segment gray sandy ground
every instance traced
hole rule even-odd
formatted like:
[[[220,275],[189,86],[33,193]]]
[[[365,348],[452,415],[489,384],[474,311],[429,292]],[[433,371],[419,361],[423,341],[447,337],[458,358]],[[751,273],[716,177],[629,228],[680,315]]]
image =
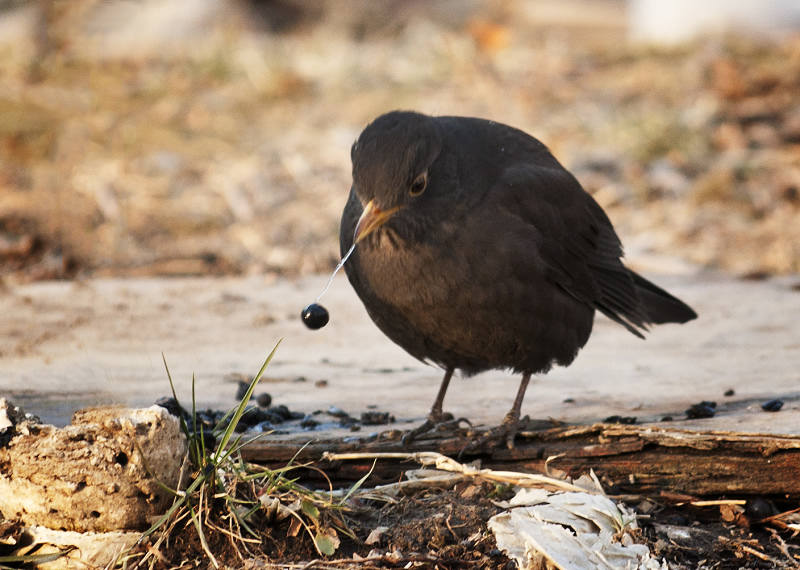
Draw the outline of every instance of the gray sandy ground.
[[[260,389],[271,393],[275,402],[306,413],[336,405],[356,416],[371,404],[391,413],[401,422],[419,422],[427,413],[442,374],[437,368],[420,363],[387,340],[373,325],[344,277],[339,275],[322,301],[331,312],[331,323],[320,331],[308,331],[299,320],[299,309],[314,299],[326,281],[325,275],[297,280],[270,280],[264,277],[181,279],[100,279],[81,282],[43,282],[9,287],[0,292],[0,392],[54,423],[66,423],[73,409],[103,402],[145,407],[170,391],[161,355],[165,355],[182,401],[191,402],[191,377],[194,373],[199,406],[227,409],[235,404],[236,374],[251,376],[280,337],[284,339]],[[615,414],[638,417],[640,421],[655,421],[667,414],[682,418],[684,409],[701,400],[715,400],[721,408],[716,418],[675,423],[679,426],[781,433],[800,433],[800,280],[797,276],[750,282],[717,275],[649,276],[696,308],[701,317],[690,324],[658,326],[644,342],[602,317],[597,317],[593,336],[572,367],[555,369],[531,384],[522,412],[533,417],[590,423]],[[511,404],[519,378],[500,370],[454,380],[445,403],[446,409],[480,423],[497,423]],[[759,404],[778,396],[786,401],[780,413],[764,413]],[[735,389],[734,397],[722,396],[727,389]]]

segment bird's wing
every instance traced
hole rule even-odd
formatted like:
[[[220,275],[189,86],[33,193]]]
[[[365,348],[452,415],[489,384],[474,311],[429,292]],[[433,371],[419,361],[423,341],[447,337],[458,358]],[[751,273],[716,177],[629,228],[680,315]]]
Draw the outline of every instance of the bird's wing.
[[[532,165],[516,166],[508,169],[486,198],[527,225],[540,261],[544,266],[545,277],[575,298],[592,306],[640,337],[650,320],[644,312],[630,273],[620,260],[623,254],[621,243],[604,211],[569,172],[557,165],[552,166]]]

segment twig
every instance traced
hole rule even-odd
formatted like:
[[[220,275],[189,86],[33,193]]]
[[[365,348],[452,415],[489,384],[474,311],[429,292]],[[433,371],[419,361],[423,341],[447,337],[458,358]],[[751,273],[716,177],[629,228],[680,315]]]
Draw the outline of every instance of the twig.
[[[491,481],[508,483],[523,487],[532,487],[546,485],[569,491],[587,492],[587,490],[562,480],[537,474],[474,468],[460,463],[453,459],[437,452],[395,453],[327,453],[323,453],[323,458],[331,461],[340,460],[383,459],[398,459],[415,461],[426,466],[433,465],[436,469],[461,474],[468,477],[476,477]]]
[[[775,542],[777,547],[789,562],[791,564],[796,568],[800,566],[796,558],[793,557],[789,551],[788,546],[778,532],[775,529],[770,528],[766,529],[771,533],[773,537],[773,541]]]
[[[795,513],[800,512],[800,507],[794,509],[766,517],[760,520],[759,522],[764,523],[776,523],[783,527],[789,526],[781,519],[786,517],[791,514]]]
[[[753,548],[743,544],[738,545],[742,550],[751,554],[764,561],[777,562],[771,558],[767,555]]]
[[[452,513],[446,517],[445,522],[446,526],[453,537],[454,540],[458,540],[458,538],[453,529],[451,526],[450,521],[452,514]]]

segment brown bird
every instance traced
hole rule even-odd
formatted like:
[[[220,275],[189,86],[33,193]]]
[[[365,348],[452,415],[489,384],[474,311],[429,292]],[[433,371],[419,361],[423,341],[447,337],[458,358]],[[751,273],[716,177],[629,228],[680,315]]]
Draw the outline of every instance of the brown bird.
[[[517,432],[521,406],[531,375],[548,371],[555,364],[569,366],[590,336],[596,309],[641,339],[650,324],[688,321],[698,316],[688,305],[622,265],[622,245],[604,211],[540,141],[515,128],[487,120],[451,116],[433,117],[413,112],[393,111],[377,118],[365,128],[351,148],[353,184],[341,220],[340,241],[342,255],[357,244],[344,269],[373,321],[388,337],[418,359],[441,366],[446,372],[426,422],[410,434],[411,438],[443,421],[442,402],[455,368],[467,376],[489,369],[510,369],[523,375],[513,406],[499,427],[490,433],[491,439],[505,439],[510,447]]]

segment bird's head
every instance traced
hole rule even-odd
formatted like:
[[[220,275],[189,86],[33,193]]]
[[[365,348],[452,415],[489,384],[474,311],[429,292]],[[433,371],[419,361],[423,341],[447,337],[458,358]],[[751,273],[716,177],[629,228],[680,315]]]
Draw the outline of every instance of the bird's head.
[[[394,111],[379,117],[366,127],[351,148],[353,188],[363,207],[363,212],[355,228],[354,243],[358,243],[390,220],[395,231],[402,234],[423,218],[420,214],[427,196],[431,193],[432,180],[431,169],[442,151],[442,138],[439,126],[434,118],[414,112]]]

